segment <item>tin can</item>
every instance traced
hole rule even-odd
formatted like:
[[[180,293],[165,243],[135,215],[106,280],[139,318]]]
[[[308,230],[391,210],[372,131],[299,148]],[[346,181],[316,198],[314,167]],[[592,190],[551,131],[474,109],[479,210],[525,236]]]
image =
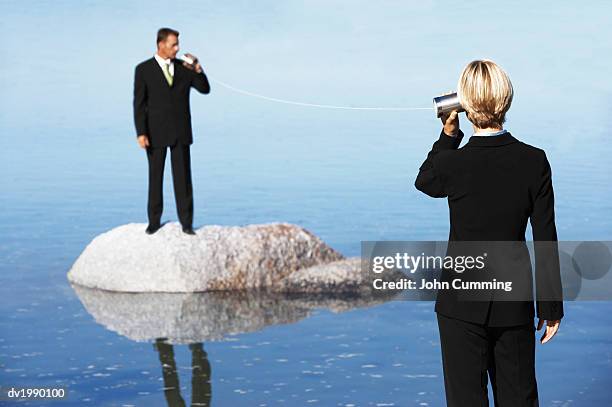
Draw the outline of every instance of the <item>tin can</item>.
[[[459,102],[459,99],[457,93],[451,93],[453,94],[444,95],[433,98],[434,110],[439,119],[443,114],[449,113],[455,110],[458,112],[463,112],[465,111]]]
[[[184,54],[182,57],[183,61],[187,62],[189,65],[193,65],[194,61],[193,59],[188,56],[189,55]]]

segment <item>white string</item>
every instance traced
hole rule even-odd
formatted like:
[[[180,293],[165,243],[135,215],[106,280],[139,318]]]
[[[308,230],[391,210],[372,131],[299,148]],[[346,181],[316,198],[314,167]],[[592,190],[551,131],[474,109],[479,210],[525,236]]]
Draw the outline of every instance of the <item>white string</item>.
[[[425,110],[432,110],[434,107],[360,107],[342,106],[330,105],[316,104],[280,99],[254,93],[245,90],[239,89],[219,80],[213,78],[207,74],[207,77],[216,83],[234,92],[249,96],[274,102],[301,106],[321,108],[332,109],[359,110],[393,111],[402,111]]]

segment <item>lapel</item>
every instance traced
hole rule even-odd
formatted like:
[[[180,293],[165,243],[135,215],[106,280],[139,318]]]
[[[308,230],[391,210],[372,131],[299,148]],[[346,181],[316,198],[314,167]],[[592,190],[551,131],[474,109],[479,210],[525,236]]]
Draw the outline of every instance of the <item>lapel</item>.
[[[154,56],[150,60],[152,65],[152,69],[157,73],[155,74],[165,87],[170,90],[174,89],[177,85],[177,82],[182,78],[182,74],[179,67],[181,61],[176,58],[172,60],[174,67],[173,85],[171,87],[168,83],[164,74],[163,70]]]
[[[509,132],[503,134],[495,136],[478,136],[472,135],[469,139],[468,143],[463,148],[474,147],[496,147],[511,144],[519,141],[510,134]]]
[[[174,57],[173,61],[174,67],[174,71],[173,84],[172,88],[174,88],[177,86],[178,82],[182,80],[182,73],[183,75],[182,68],[182,61]]]

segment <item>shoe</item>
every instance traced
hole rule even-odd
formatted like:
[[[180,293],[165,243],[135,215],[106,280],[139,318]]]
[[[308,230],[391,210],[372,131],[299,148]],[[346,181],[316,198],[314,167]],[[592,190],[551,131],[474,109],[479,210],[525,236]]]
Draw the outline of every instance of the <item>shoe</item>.
[[[156,231],[160,229],[161,225],[157,224],[154,225],[150,224],[149,224],[145,231],[146,233],[150,235],[155,233]]]
[[[184,226],[182,229],[182,230],[185,234],[192,235],[196,235],[196,234],[191,226]]]

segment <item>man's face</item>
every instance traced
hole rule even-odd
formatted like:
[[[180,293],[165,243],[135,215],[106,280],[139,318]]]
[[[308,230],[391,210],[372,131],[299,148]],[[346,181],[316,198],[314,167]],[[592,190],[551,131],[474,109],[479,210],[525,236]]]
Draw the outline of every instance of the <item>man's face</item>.
[[[179,50],[179,44],[178,37],[174,35],[169,34],[165,40],[158,43],[158,54],[164,58],[175,58]]]

